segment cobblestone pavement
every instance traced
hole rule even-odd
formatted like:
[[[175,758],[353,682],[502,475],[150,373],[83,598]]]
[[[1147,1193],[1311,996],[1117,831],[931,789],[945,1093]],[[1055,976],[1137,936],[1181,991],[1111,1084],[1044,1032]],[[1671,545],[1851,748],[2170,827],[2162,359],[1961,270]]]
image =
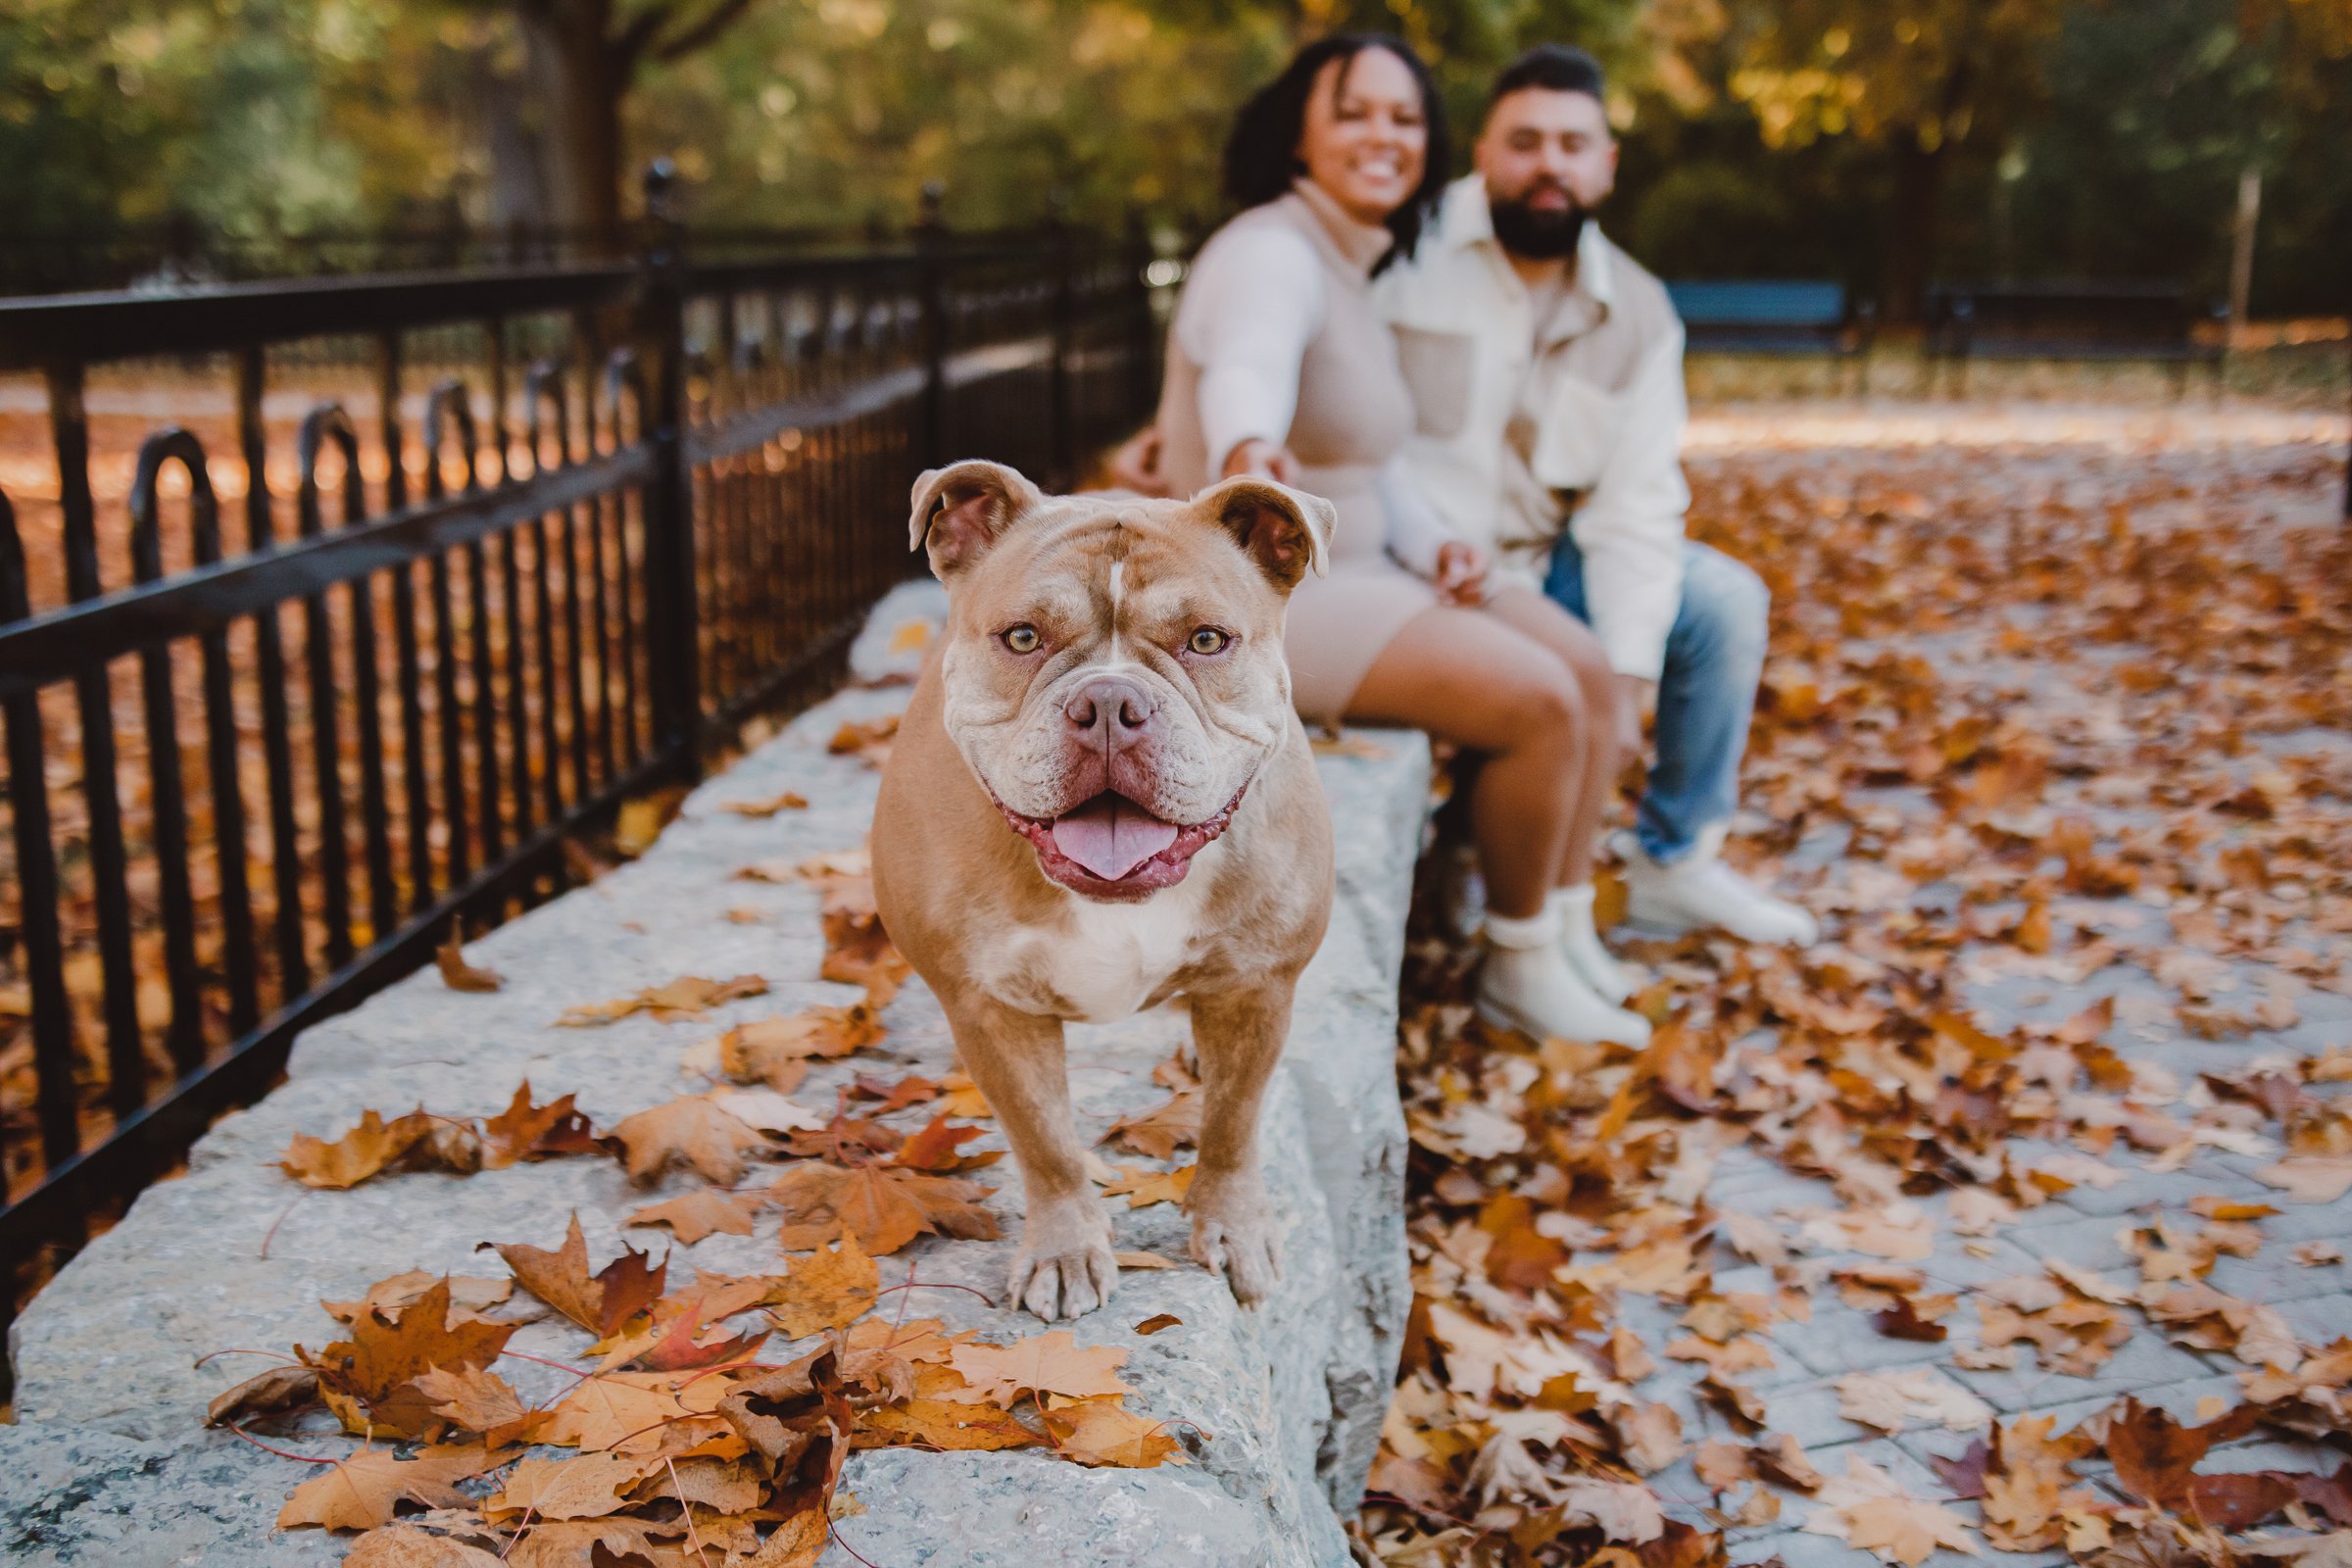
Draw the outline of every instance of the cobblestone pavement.
[[[1375,1512],[1371,1533],[1388,1561],[1472,1561],[1502,1533],[1526,1542],[1569,1476],[1620,1465],[1645,1476],[1671,1519],[1726,1534],[1733,1562],[1829,1568],[1925,1556],[1925,1548],[1863,1550],[1833,1532],[1849,1461],[1877,1466],[1902,1494],[1951,1510],[1957,1534],[1926,1560],[2067,1561],[2055,1511],[2037,1550],[1993,1551],[2002,1524],[1936,1466],[2033,1414],[2104,1440],[2104,1416],[2125,1396],[2193,1425],[2246,1403],[2251,1383],[2352,1334],[2352,1127],[2341,1086],[2352,1079],[2352,616],[2341,578],[2342,421],[2246,420],[2195,434],[2185,414],[2009,410],[1946,419],[1907,411],[1738,411],[1697,425],[1691,459],[1697,531],[1759,566],[1776,591],[1776,637],[1735,851],[1825,916],[1825,943],[1796,957],[1617,937],[1660,981],[1652,1001],[1688,1028],[1697,1070],[1646,1057],[1674,1093],[1642,1100],[1625,1065],[1549,1054],[1518,1069],[1471,1042],[1407,1068],[1415,1141],[1455,1165],[1415,1196],[1416,1275],[1439,1352],[1405,1383],[1375,1482],[1420,1505]],[[1466,1357],[1487,1326],[1522,1335],[1547,1322],[1603,1333],[1634,1404],[1613,1414],[1614,1447],[1542,1436],[1551,1398],[1513,1405]],[[2078,1557],[2125,1547],[2150,1519],[2098,1446],[2065,1476]],[[2335,1471],[2344,1453],[2264,1422],[2206,1455],[2197,1472]],[[1722,1484],[1724,1448],[1788,1437],[1830,1485]],[[1532,1228],[1571,1250],[1547,1298],[1497,1191],[1569,1205]],[[1664,1467],[1640,1452],[1625,1416],[1654,1402],[1674,1412]],[[1906,1379],[1936,1406],[1877,1424],[1854,1417]],[[1882,1317],[1898,1296],[1918,1304],[1941,1337],[1901,1337]],[[1700,1386],[1712,1372],[1754,1395],[1743,1421]],[[2082,1354],[2054,1322],[2069,1317],[2111,1352]],[[1524,1108],[1549,1070],[1551,1130]],[[1618,1097],[1635,1121],[1578,1120]],[[1605,1212],[1585,1199],[1596,1174],[1615,1181]],[[1521,1436],[1547,1479],[1524,1480]],[[1480,1103],[1521,1127],[1474,1119]]]

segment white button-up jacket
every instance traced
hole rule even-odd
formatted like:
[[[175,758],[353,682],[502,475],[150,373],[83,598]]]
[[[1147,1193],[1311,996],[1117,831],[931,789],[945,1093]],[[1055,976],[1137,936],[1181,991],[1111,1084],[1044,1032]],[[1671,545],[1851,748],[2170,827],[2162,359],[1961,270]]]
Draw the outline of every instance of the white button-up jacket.
[[[1688,491],[1679,459],[1687,414],[1682,364],[1684,333],[1661,283],[1587,222],[1571,286],[1539,330],[1532,300],[1494,238],[1483,181],[1475,172],[1448,187],[1437,224],[1412,263],[1392,268],[1375,283],[1376,302],[1397,335],[1400,359],[1417,407],[1417,429],[1403,453],[1403,471],[1455,534],[1489,549],[1499,580],[1539,586],[1564,529],[1583,554],[1591,621],[1615,670],[1655,680],[1680,602]]]

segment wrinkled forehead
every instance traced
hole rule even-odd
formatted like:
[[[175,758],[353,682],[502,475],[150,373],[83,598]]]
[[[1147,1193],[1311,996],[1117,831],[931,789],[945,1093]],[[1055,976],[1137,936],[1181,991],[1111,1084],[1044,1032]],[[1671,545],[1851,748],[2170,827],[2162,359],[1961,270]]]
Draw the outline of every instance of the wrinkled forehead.
[[[1196,516],[1185,503],[1122,499],[1117,502],[1061,497],[1014,526],[973,576],[970,599],[982,616],[1031,609],[1120,626],[1183,617],[1238,623],[1279,612],[1279,600],[1247,556],[1222,529]]]

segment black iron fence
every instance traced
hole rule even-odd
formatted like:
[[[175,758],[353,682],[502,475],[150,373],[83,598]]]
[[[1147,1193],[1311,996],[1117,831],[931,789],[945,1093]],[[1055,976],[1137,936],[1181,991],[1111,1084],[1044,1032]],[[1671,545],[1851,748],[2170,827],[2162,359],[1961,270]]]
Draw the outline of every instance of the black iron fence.
[[[0,1254],[16,1286],[173,1159],[213,1116],[268,1087],[296,1032],[416,966],[457,920],[487,924],[566,885],[566,845],[635,794],[686,776],[754,710],[792,708],[832,685],[864,609],[909,569],[903,518],[911,474],[946,458],[985,454],[1059,481],[1148,412],[1157,384],[1142,242],[1072,234],[958,238],[927,223],[912,242],[852,254],[701,261],[677,225],[655,221],[634,264],[225,287],[173,297],[110,294],[0,303],[0,379],[37,388],[51,492],[18,474],[16,506],[0,492],[0,700],[8,780],[0,880]]]

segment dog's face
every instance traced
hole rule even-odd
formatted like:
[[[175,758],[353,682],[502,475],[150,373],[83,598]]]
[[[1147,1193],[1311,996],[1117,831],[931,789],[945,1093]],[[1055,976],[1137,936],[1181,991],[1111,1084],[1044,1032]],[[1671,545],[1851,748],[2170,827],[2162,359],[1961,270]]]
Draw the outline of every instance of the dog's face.
[[[1047,498],[1017,472],[994,464],[964,463],[924,474],[914,487],[912,534],[950,589],[951,612],[942,667],[946,729],[1013,830],[1030,840],[1046,876],[1089,898],[1132,902],[1184,879],[1195,855],[1223,831],[1250,781],[1290,725],[1291,688],[1281,641],[1287,596],[1308,569],[1320,570],[1335,514],[1328,502],[1259,480],[1230,480],[1185,502],[1107,494]]]

